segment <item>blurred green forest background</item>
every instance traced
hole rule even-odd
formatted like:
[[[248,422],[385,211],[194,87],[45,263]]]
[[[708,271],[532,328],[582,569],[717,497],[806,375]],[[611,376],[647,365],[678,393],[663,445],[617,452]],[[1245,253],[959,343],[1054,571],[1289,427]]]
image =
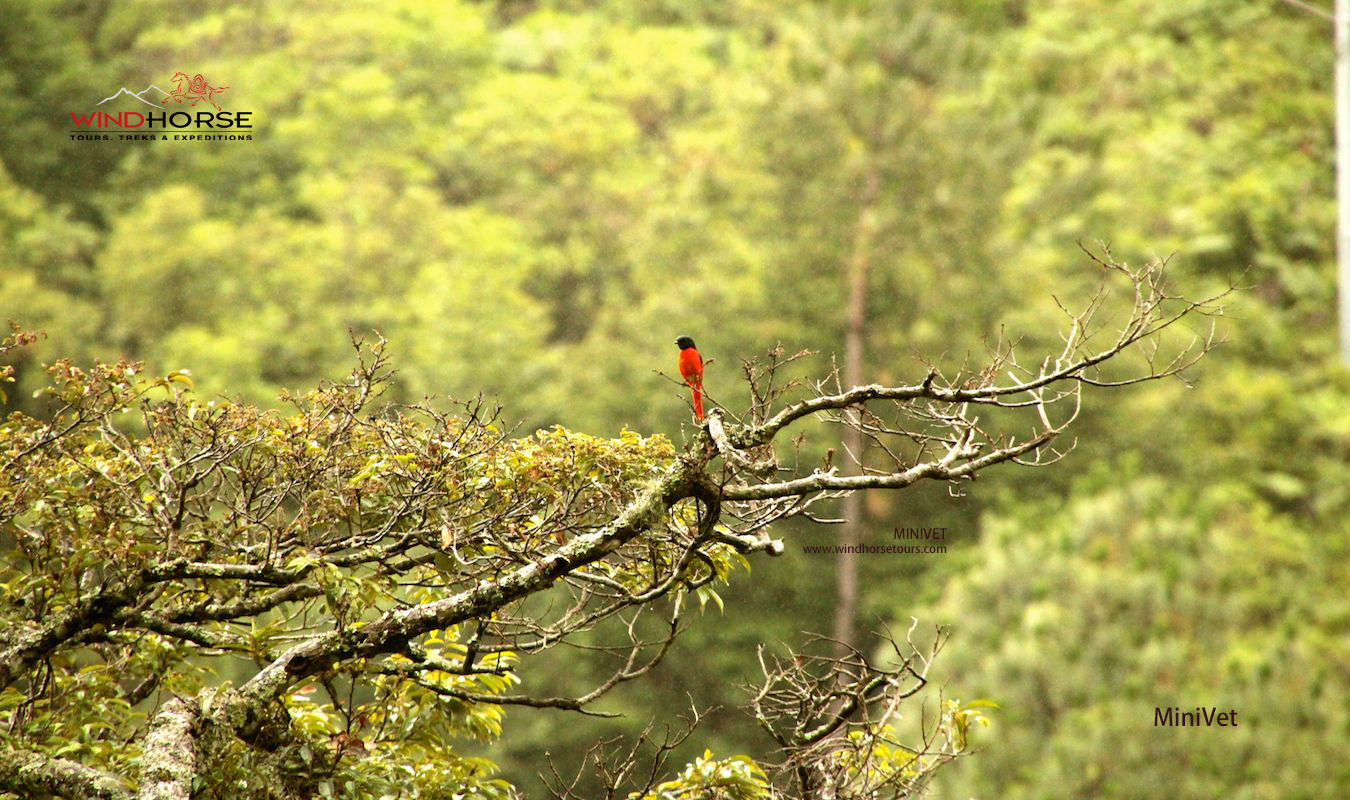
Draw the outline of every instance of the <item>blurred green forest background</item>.
[[[430,2],[2,1],[0,5],[0,316],[46,332],[6,407],[35,413],[41,360],[139,357],[155,370],[191,369],[199,391],[275,405],[278,393],[344,374],[353,363],[347,329],[382,331],[399,365],[394,398],[497,396],[522,433],[555,424],[603,436],[626,428],[681,436],[689,414],[673,375],[676,334],[693,334],[706,358],[710,394],[733,409],[745,403],[739,363],[776,345],[820,351],[807,370],[823,376],[844,341],[848,261],[870,174],[878,176],[875,243],[868,278],[865,376],[914,381],[928,361],[958,367],[1003,330],[1030,353],[1057,347],[1060,299],[1082,298],[1097,278],[1076,242],[1108,241],[1118,260],[1171,256],[1174,285],[1198,296],[1243,275],[1223,346],[1182,380],[1089,395],[1073,455],[1048,470],[999,469],[956,498],[939,485],[866,499],[867,543],[886,544],[895,526],[947,526],[947,555],[863,557],[863,627],[949,624],[954,634],[937,668],[949,694],[998,702],[978,754],[947,770],[935,796],[959,798],[1334,798],[1350,796],[1350,374],[1335,363],[1331,24],[1277,0],[967,0],[896,2],[721,0]],[[756,675],[754,647],[830,628],[834,557],[802,554],[799,544],[831,541],[831,527],[784,529],[790,552],[741,576],[650,681],[623,687],[601,704],[621,721],[510,709],[503,738],[481,748],[528,790],[547,750],[567,765],[598,737],[633,731],[695,704],[720,706],[688,747],[763,756],[769,742],[740,710],[739,685]],[[205,74],[225,111],[253,111],[252,142],[74,142],[68,119],[124,87],[165,86],[174,71]],[[1155,706],[1236,708],[1238,728],[1154,729]],[[589,685],[587,662],[555,653],[525,674],[541,694]],[[125,96],[96,110],[148,110]]]

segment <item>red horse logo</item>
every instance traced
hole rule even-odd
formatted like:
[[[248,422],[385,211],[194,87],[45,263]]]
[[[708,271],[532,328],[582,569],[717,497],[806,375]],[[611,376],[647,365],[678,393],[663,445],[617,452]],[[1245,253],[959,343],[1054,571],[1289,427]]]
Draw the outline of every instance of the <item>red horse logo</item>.
[[[184,100],[192,100],[191,105],[196,106],[199,101],[205,101],[211,104],[218,112],[222,109],[211,99],[215,93],[224,91],[230,87],[212,87],[208,85],[202,75],[198,74],[191,78],[181,72],[176,72],[172,79],[178,86],[161,103],[166,104],[171,100],[181,104]]]

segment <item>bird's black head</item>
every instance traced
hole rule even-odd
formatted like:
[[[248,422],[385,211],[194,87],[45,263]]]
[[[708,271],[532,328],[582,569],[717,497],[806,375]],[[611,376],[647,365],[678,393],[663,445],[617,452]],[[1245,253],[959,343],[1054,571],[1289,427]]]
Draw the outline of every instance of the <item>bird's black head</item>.
[[[679,347],[682,350],[696,347],[693,339],[688,336],[680,336],[675,342]]]

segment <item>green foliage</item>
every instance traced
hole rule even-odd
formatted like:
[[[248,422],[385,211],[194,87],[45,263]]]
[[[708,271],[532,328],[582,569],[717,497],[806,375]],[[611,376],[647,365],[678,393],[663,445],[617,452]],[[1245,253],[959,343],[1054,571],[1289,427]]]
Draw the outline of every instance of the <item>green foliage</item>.
[[[246,569],[258,544],[270,540],[285,579],[316,602],[297,629],[295,616],[266,613],[245,620],[247,632],[219,609],[256,600],[254,589],[213,580],[159,586],[148,598],[169,600],[166,607],[135,612],[165,615],[140,635],[124,629],[127,617],[108,618],[84,632],[91,646],[63,649],[45,658],[35,678],[5,687],[0,699],[13,739],[25,748],[130,775],[141,753],[137,736],[162,693],[204,697],[202,714],[207,715],[221,674],[236,674],[253,658],[267,658],[303,629],[358,627],[391,605],[435,597],[449,578],[434,564],[421,568],[410,590],[381,570],[341,568],[321,555],[327,541],[356,517],[373,524],[393,507],[384,504],[430,476],[454,497],[465,487],[476,486],[484,508],[519,501],[522,491],[556,492],[562,460],[592,465],[594,470],[648,472],[646,457],[669,458],[669,443],[636,438],[588,448],[589,439],[558,433],[484,459],[453,455],[439,467],[396,446],[386,456],[369,455],[403,435],[388,423],[354,427],[335,413],[354,392],[341,386],[296,399],[298,412],[288,415],[191,397],[191,379],[181,373],[150,380],[133,363],[101,364],[86,372],[62,360],[48,368],[54,383],[46,392],[61,408],[47,423],[15,413],[0,426],[0,455],[6,464],[0,484],[0,532],[9,555],[0,576],[0,639],[13,646],[41,634],[48,619],[81,619],[93,598],[124,581],[172,568],[174,554],[196,553],[224,578],[232,568]],[[384,673],[342,697],[328,678],[322,703],[314,698],[318,685],[304,686],[283,699],[296,738],[263,754],[234,739],[220,739],[214,769],[203,772],[200,797],[266,797],[269,785],[296,783],[326,797],[506,797],[509,791],[490,761],[463,755],[451,743],[466,737],[489,742],[501,734],[502,709],[490,702],[446,699],[456,692],[489,699],[515,685],[514,654],[504,651],[481,661],[493,671],[464,675],[436,673],[417,684]],[[185,491],[168,493],[152,479],[150,465],[171,463],[205,441],[215,441],[240,458],[196,477],[212,486],[206,505],[196,505]],[[229,499],[229,474],[249,482],[249,464],[271,462],[266,484],[301,486],[296,517],[276,504],[271,519]],[[425,636],[418,651],[426,658],[465,654],[458,630]],[[482,440],[454,422],[422,434],[475,453]],[[149,434],[132,442],[125,432],[89,421],[122,419],[134,411]],[[298,541],[272,526],[285,517],[304,528]],[[487,429],[479,437],[501,438]]]
[[[999,700],[999,725],[984,739],[984,763],[966,765],[944,783],[949,792],[1019,797],[1164,794],[1177,797],[1210,797],[1214,786],[1238,780],[1243,797],[1329,796],[1350,786],[1346,770],[1312,773],[1302,768],[1306,762],[1334,764],[1350,698],[1334,675],[1346,658],[1347,603],[1344,594],[1347,530],[1343,516],[1310,532],[1238,484],[1217,485],[1196,494],[1127,468],[1099,468],[1066,509],[1054,502],[1006,504],[990,518],[973,567],[947,586],[933,614],[956,625],[955,637],[971,646],[948,659],[944,678]],[[1197,706],[1238,710],[1237,728],[1155,728],[1154,709]]]
[[[1006,198],[999,234],[1008,251],[1009,276],[1034,291],[1069,291],[1074,278],[1065,239],[1109,239],[1118,257],[1177,252],[1174,268],[1199,285],[1245,269],[1252,292],[1241,300],[1230,343],[1199,368],[1195,389],[1179,384],[1131,396],[1108,414],[1088,413],[1075,462],[1098,462],[1084,474],[1017,475],[984,518],[979,546],[958,564],[931,613],[953,624],[961,646],[944,674],[961,687],[997,699],[1002,709],[980,765],[962,765],[939,780],[948,793],[1013,797],[1136,796],[1338,797],[1347,791],[1350,773],[1309,769],[1309,764],[1334,762],[1348,732],[1343,691],[1331,677],[1347,655],[1335,642],[1346,639],[1345,564],[1347,382],[1343,371],[1330,364],[1331,334],[1330,52],[1321,21],[1287,8],[1226,2],[1090,4],[1048,1],[1031,7],[1025,25],[1009,34],[986,81],[997,107],[1026,131],[1026,151]],[[1233,729],[1153,728],[1154,707],[1238,709],[1240,723]]]

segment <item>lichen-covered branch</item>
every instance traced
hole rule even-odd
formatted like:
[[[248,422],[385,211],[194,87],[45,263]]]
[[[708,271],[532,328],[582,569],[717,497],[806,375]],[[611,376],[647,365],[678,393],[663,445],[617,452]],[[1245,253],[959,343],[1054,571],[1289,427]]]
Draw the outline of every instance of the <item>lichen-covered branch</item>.
[[[192,702],[182,698],[173,697],[166,701],[153,717],[142,748],[139,791],[136,800],[190,800],[196,769],[196,743],[194,733],[197,723],[197,710]]]
[[[0,748],[0,788],[24,796],[38,796],[52,794],[72,800],[133,800],[136,796],[119,778],[67,759],[50,757],[46,754],[9,747]]]

